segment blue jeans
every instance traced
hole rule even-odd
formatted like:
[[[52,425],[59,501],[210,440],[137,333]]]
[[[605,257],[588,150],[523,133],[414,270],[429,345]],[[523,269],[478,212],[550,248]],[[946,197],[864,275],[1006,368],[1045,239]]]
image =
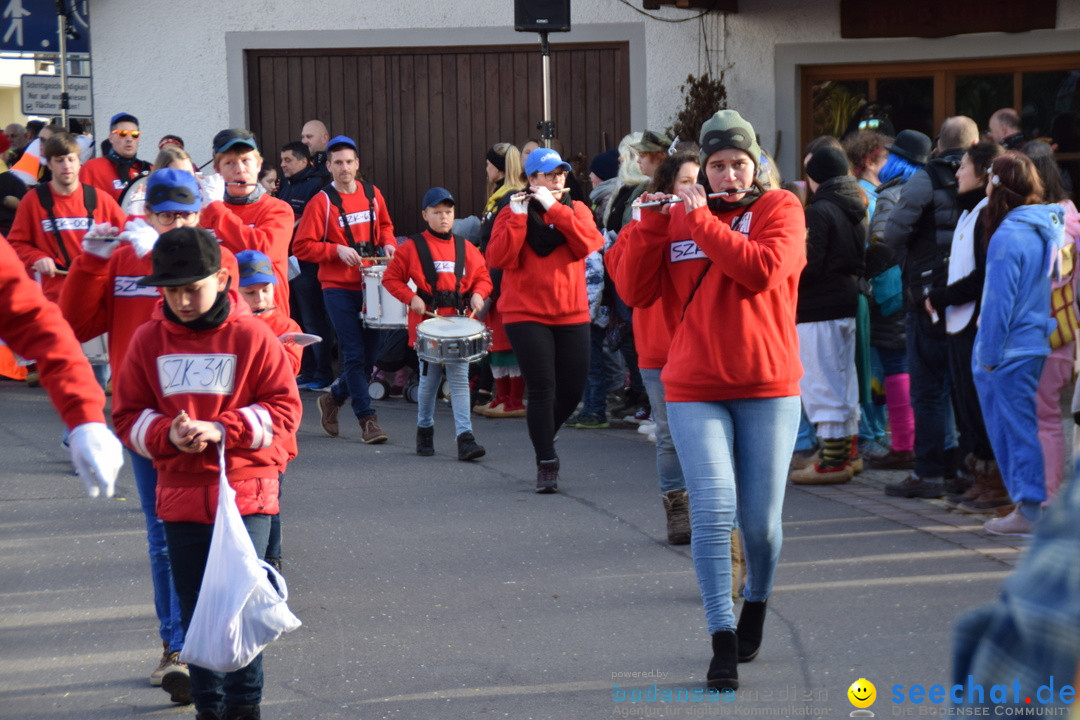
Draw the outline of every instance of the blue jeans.
[[[164,526],[175,584],[180,603],[182,621],[185,631],[190,624],[204,573],[214,525],[210,524],[183,522],[165,522]],[[225,706],[248,705],[260,705],[263,683],[262,652],[250,663],[236,672],[222,673],[189,664],[192,694],[196,711],[212,710],[222,715]],[[261,556],[267,545],[270,527],[270,515],[256,514],[244,516],[243,520],[257,552]]]
[[[281,545],[281,530],[280,509],[279,513],[272,515],[268,540],[266,548],[265,558],[269,560],[272,558],[279,559],[283,556]],[[279,474],[279,488],[278,492],[279,508],[283,490],[285,473]]]
[[[770,596],[782,542],[782,508],[789,467],[799,420],[799,396],[774,398],[734,400],[719,402],[669,402],[667,407],[672,434],[685,475],[690,500],[693,559],[710,634],[735,627],[731,589],[731,559],[730,536],[737,517],[747,564],[747,580],[743,595],[747,600],[761,602]]]
[[[917,316],[926,315],[921,308],[914,312],[909,312],[906,319],[907,355],[911,387],[911,399],[915,420],[915,456],[914,471],[920,478],[942,478],[945,473],[945,448],[955,446],[955,428],[952,412],[948,340],[943,330],[929,328],[929,319]]]
[[[180,651],[184,644],[184,635],[179,602],[173,581],[163,523],[156,515],[156,494],[157,474],[150,460],[129,450],[128,455],[135,477],[141,505],[145,520],[153,585],[155,611],[159,621],[159,634],[163,642],[168,644],[170,651]]]
[[[886,445],[887,415],[885,405],[872,401],[860,404],[861,412],[858,438],[861,446],[871,441],[879,441],[882,445]],[[883,366],[876,348],[870,347],[871,372],[874,379],[883,382],[884,378]]]
[[[332,384],[330,392],[339,404],[349,398],[355,415],[360,418],[374,414],[371,404],[369,388],[369,379],[379,342],[378,330],[362,327],[361,314],[363,309],[364,295],[363,291],[328,288],[323,290],[326,308],[337,336],[342,360],[341,376]]]
[[[686,483],[671,434],[667,414],[666,396],[663,384],[660,380],[661,368],[641,368],[640,373],[651,405],[651,419],[655,423],[656,445],[656,461],[659,487],[662,494],[674,490],[686,489]]]
[[[590,323],[590,348],[588,381],[585,391],[582,408],[579,414],[597,416],[602,420],[606,420],[606,399],[611,380],[608,370],[604,350],[604,343],[607,330]]]
[[[426,428],[433,427],[436,397],[444,372],[449,385],[451,405],[455,423],[455,434],[460,435],[466,432],[472,432],[471,417],[470,392],[468,375],[469,363],[447,363],[443,365],[428,362],[420,361],[418,397],[418,427]]]
[[[805,410],[800,401],[800,415],[796,441],[794,449],[800,451],[816,450],[818,446],[818,441],[814,425],[807,418]]]

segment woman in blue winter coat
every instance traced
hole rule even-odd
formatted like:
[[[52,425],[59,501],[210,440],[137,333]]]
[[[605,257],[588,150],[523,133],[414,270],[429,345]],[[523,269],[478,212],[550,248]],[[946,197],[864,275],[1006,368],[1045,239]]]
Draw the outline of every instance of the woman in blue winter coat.
[[[984,527],[990,534],[1030,536],[1046,498],[1043,456],[1037,433],[1036,393],[1055,323],[1050,316],[1051,277],[1058,268],[1059,251],[1063,241],[1064,213],[1060,205],[1043,205],[1043,187],[1032,161],[1018,152],[1007,152],[993,161],[987,190],[989,201],[984,213],[988,242],[985,280],[973,358],[973,375],[991,444],[1009,495],[1017,505],[1008,516],[988,521]]]

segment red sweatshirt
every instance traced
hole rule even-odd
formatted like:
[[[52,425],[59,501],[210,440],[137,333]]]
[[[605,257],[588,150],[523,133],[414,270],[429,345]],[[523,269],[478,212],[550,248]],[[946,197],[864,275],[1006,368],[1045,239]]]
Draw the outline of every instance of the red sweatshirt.
[[[138,177],[138,173],[134,170],[129,171],[129,178],[121,180],[115,166],[107,157],[98,157],[88,161],[81,166],[79,177],[82,183],[93,185],[118,203],[127,182]]]
[[[306,205],[294,238],[293,251],[298,259],[319,264],[318,277],[323,287],[362,291],[362,266],[350,267],[340,260],[337,253],[337,245],[349,245],[343,229],[347,218],[355,243],[370,242],[372,212],[362,186],[358,183],[356,193],[342,193],[342,206],[346,214],[346,219],[334,208],[325,192],[318,192]],[[375,245],[384,247],[396,245],[393,225],[381,191],[375,186],[374,191],[376,232]]]
[[[415,243],[411,239],[399,247],[384,274],[382,284],[390,294],[407,305],[417,293],[408,286],[408,281],[412,280],[419,291],[430,293],[431,289],[426,279]],[[484,257],[475,246],[465,241],[465,268],[459,288],[467,307],[472,294],[477,293],[486,299],[491,294],[492,285]],[[442,239],[425,230],[423,235],[428,244],[436,270],[436,284],[438,290],[454,291],[455,285],[455,250],[453,238]],[[416,337],[416,326],[426,318],[408,312],[409,345],[413,347]],[[455,308],[442,307],[436,312],[441,315],[457,315]]]
[[[255,316],[267,324],[276,337],[293,333],[302,333],[302,329],[295,321],[282,311],[279,306]],[[299,375],[302,358],[303,347],[295,344],[282,342],[282,346],[294,375]]]
[[[12,247],[0,235],[0,338],[19,355],[37,362],[42,383],[65,425],[70,429],[87,422],[104,422],[105,397],[82,350],[56,305],[46,299],[40,286],[28,277]]]
[[[8,238],[29,273],[33,264],[44,258],[52,258],[59,269],[70,269],[57,243],[52,221],[40,203],[37,191],[32,188],[23,198],[18,207]],[[82,253],[82,238],[90,227],[81,184],[71,195],[63,195],[53,192],[53,215],[60,230],[60,235],[69,258],[73,260]],[[108,222],[121,229],[127,218],[115,201],[104,192],[99,191],[93,217],[93,223]],[[49,300],[58,301],[65,275],[58,275],[51,277],[42,276],[43,289]]]
[[[629,303],[638,306],[663,287],[665,312],[676,320],[668,360],[662,374],[668,401],[714,401],[799,395],[798,381],[802,374],[795,323],[798,281],[805,262],[805,217],[797,198],[787,191],[769,191],[750,206],[716,214],[703,207],[684,217],[695,247],[678,245],[677,219],[670,223],[661,213],[646,209],[631,236],[619,269],[618,287],[627,287]],[[680,261],[684,256],[702,253],[713,263],[702,276],[703,263]],[[650,264],[660,259],[663,252],[662,275],[655,278]],[[673,219],[684,211],[673,209]]]
[[[220,423],[225,427],[226,468],[241,514],[278,513],[278,474],[285,468],[302,412],[298,389],[281,344],[266,323],[255,318],[237,293],[229,292],[230,314],[222,326],[197,332],[166,319],[160,303],[151,319],[136,331],[115,385],[112,414],[118,436],[132,450],[153,460],[158,476],[156,515],[164,521],[212,523],[216,512],[218,481],[217,446],[212,444],[199,454],[183,453],[169,441],[170,424],[182,409],[193,419]]]
[[[121,367],[133,335],[139,326],[149,320],[161,297],[158,288],[137,286],[137,280],[152,273],[152,261],[149,255],[140,259],[128,243],[122,243],[107,260],[86,252],[74,260],[60,295],[59,306],[81,343],[108,331],[108,348],[111,365],[115,368]],[[234,254],[222,247],[222,266],[228,270],[232,287],[236,287],[240,278]]]
[[[278,304],[282,307],[289,307],[288,261],[289,247],[293,232],[294,216],[291,208],[286,202],[265,194],[254,202],[243,206],[216,201],[204,206],[200,216],[200,226],[213,230],[223,246],[235,254],[249,248],[264,253],[270,259],[277,282],[275,293]]]
[[[508,205],[496,217],[486,255],[492,267],[504,270],[498,304],[504,323],[535,322],[551,325],[583,324],[590,321],[586,288],[584,258],[603,247],[603,238],[597,230],[592,211],[583,203],[574,200],[572,209],[558,201],[544,214],[543,221],[563,235],[567,241],[545,257],[538,255],[526,241],[527,215],[515,214]]]

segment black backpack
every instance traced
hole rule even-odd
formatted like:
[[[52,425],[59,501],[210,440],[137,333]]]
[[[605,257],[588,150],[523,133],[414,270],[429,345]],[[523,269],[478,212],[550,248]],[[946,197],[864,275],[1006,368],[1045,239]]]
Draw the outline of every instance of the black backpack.
[[[54,211],[54,200],[49,183],[39,183],[35,188],[39,202],[51,221],[53,233],[59,250],[64,259],[64,266],[58,269],[68,270],[72,259],[66,249],[58,227]],[[97,199],[96,188],[90,185],[82,184],[84,205],[87,215],[88,224],[87,229],[94,224],[93,214],[97,206]]]

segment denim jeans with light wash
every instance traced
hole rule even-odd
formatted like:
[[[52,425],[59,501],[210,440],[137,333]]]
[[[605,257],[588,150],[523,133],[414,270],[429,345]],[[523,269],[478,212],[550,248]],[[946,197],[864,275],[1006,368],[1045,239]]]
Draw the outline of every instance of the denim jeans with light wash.
[[[371,404],[368,380],[374,363],[379,341],[378,330],[363,327],[360,315],[363,309],[364,295],[363,291],[328,288],[323,290],[326,309],[337,336],[342,360],[341,375],[332,383],[330,392],[336,401],[342,402],[349,397],[355,415],[359,418],[374,414]]]
[[[791,455],[798,427],[800,398],[790,397],[733,400],[716,402],[669,402],[667,406],[671,431],[686,479],[691,509],[692,555],[710,634],[736,627],[732,601],[730,535],[737,517],[746,559],[747,577],[744,598],[760,602],[770,596],[782,542],[782,508]]]
[[[472,430],[470,411],[470,393],[468,375],[469,363],[447,363],[443,365],[420,360],[420,376],[418,392],[418,427],[427,428],[434,426],[434,417],[436,397],[444,373],[449,385],[451,405],[455,423],[455,436]]]
[[[805,451],[816,450],[819,445],[814,425],[810,422],[800,400],[800,415],[796,442],[794,449],[798,451]]]
[[[651,419],[655,423],[656,445],[656,460],[659,486],[661,493],[685,489],[686,483],[670,431],[666,407],[664,386],[660,379],[661,368],[639,368],[651,407]]]
[[[191,621],[206,565],[214,526],[210,524],[186,522],[165,522],[164,526],[176,589],[179,599],[183,625],[185,632]],[[196,711],[211,710],[223,715],[225,706],[260,705],[263,686],[263,663],[261,652],[250,664],[234,672],[220,673],[189,663],[192,694]],[[258,555],[262,557],[268,542],[270,526],[270,515],[254,514],[242,518]]]
[[[858,438],[860,447],[864,447],[868,442],[875,441],[887,446],[887,416],[885,404],[876,404],[871,398],[872,401],[860,404],[861,411]],[[883,383],[885,378],[879,354],[876,348],[871,347],[870,352],[872,377]]]
[[[172,576],[163,523],[156,515],[156,496],[157,474],[151,460],[129,450],[128,455],[134,473],[147,530],[147,537],[154,594],[155,611],[159,621],[159,634],[163,642],[167,643],[171,652],[182,650],[184,643],[184,631],[181,621],[180,607]]]

